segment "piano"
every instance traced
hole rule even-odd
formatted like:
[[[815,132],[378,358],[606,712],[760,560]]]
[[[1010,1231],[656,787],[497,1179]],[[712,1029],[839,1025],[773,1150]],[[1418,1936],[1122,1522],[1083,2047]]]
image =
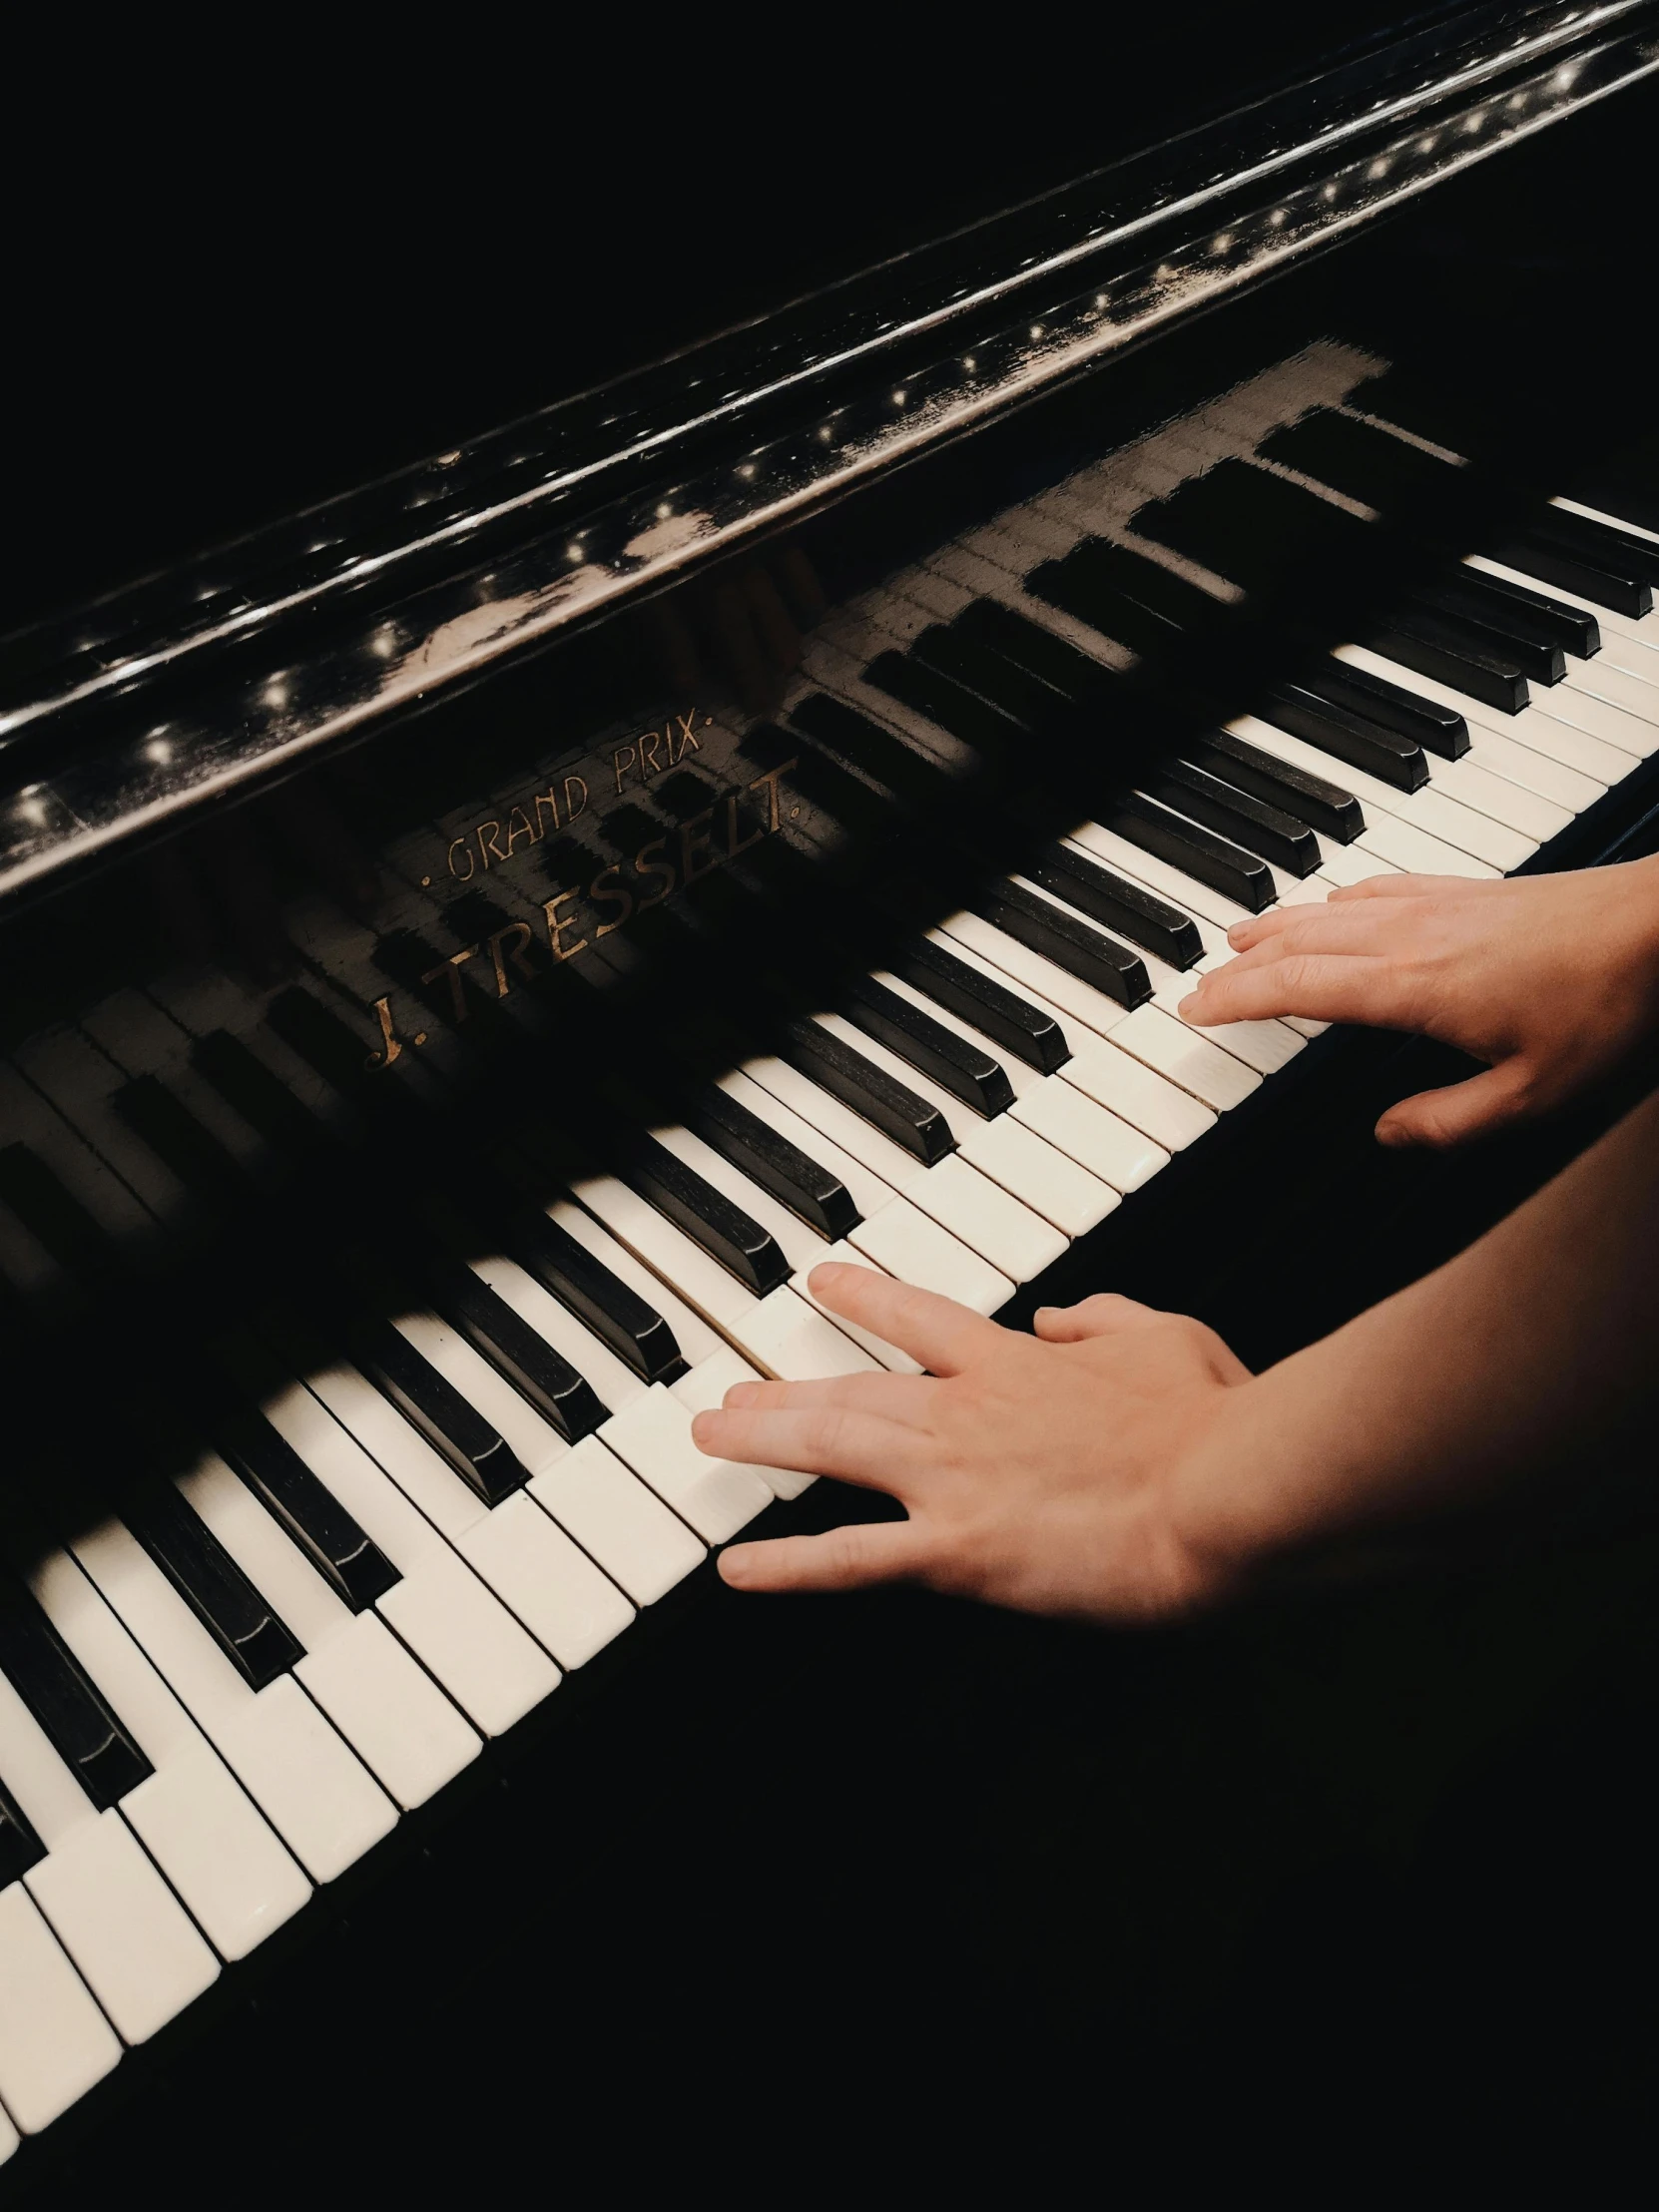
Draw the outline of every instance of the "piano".
[[[140,2173],[416,2175],[510,2106],[518,2155],[557,2148],[607,2096],[711,2123],[834,2024],[908,2011],[910,1971],[950,1997],[943,1916],[905,1967],[881,1853],[888,1810],[983,1711],[1006,1755],[1034,1706],[1133,1665],[1120,1646],[894,1591],[837,1605],[736,1599],[712,1568],[727,1540],[888,1511],[884,1501],[701,1456],[689,1422],[736,1381],[907,1365],[812,1301],[811,1267],[846,1256],[1023,1327],[1035,1306],[1109,1287],[1204,1315],[1254,1364],[1280,1357],[1467,1240],[1619,1109],[1616,1088],[1558,1127],[1452,1162],[1377,1155],[1376,1113],[1452,1064],[1431,1047],[1286,1019],[1196,1032],[1176,1010],[1239,916],[1395,869],[1485,877],[1623,858],[1659,845],[1659,473],[1635,235],[1659,9],[1546,5],[1433,10],[1247,107],[637,372],[12,636],[0,650],[0,1349],[7,1404],[0,1607],[0,2191],[130,2184]],[[819,1927],[833,1940],[792,1996],[792,1961]]]

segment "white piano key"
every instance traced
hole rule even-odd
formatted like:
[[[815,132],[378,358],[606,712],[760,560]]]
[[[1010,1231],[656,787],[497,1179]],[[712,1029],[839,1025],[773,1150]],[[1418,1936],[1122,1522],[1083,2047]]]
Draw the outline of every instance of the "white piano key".
[[[1329,874],[1336,885],[1348,885],[1402,871],[1393,864],[1367,850],[1358,842],[1333,848],[1322,862],[1321,872]]]
[[[1573,818],[1601,797],[1607,786],[1594,776],[1538,750],[1532,741],[1536,736],[1536,725],[1527,717],[1521,717],[1521,728],[1512,736],[1475,722],[1468,723],[1469,750],[1457,764],[1434,759],[1430,779],[1438,779],[1444,772],[1469,765],[1547,800]]]
[[[758,1374],[735,1350],[718,1355],[671,1385],[671,1394],[682,1404],[689,1415],[722,1407],[727,1390],[737,1383],[762,1380]],[[756,1469],[777,1497],[792,1498],[802,1494],[818,1477],[793,1470],[758,1465]]]
[[[1095,859],[1146,888],[1195,919],[1207,949],[1225,938],[1225,931],[1248,914],[1250,910],[1095,822],[1083,822],[1071,829],[1067,839]]]
[[[1113,1035],[1118,1048],[1132,1054],[1218,1112],[1236,1106],[1261,1085],[1262,1077],[1209,1042],[1205,1036],[1157,1007],[1147,1005],[1135,1010]]]
[[[467,1340],[430,1312],[414,1311],[391,1316],[392,1326],[459,1394],[498,1432],[529,1475],[567,1446],[557,1432]]]
[[[707,1554],[703,1543],[636,1475],[591,1434],[574,1446],[557,1465],[532,1479],[528,1494],[612,1576],[634,1604],[644,1607],[656,1601],[697,1566]]]
[[[987,1316],[996,1312],[1014,1292],[1014,1283],[973,1252],[964,1253],[962,1246],[941,1231],[938,1224],[917,1209],[889,1208],[860,1225],[848,1241],[862,1254],[903,1283],[936,1292]]]
[[[616,1409],[648,1385],[563,1305],[513,1261],[502,1256],[482,1256],[468,1263],[476,1276],[585,1377],[608,1411]]]
[[[725,1348],[722,1336],[697,1310],[673,1275],[664,1277],[642,1262],[627,1239],[620,1239],[596,1213],[570,1200],[561,1200],[546,1208],[550,1218],[649,1303],[669,1325],[688,1365],[695,1366]],[[633,1206],[645,1204],[625,1192],[631,1219]],[[752,1296],[735,1279],[727,1277],[746,1299]],[[717,1262],[707,1263],[725,1278]],[[615,1179],[603,1178],[608,1188]]]
[[[129,1532],[113,1521],[73,1541],[74,1554],[315,1881],[332,1880],[395,1826],[396,1810],[368,1772],[291,1678],[282,1676],[255,1693]]]
[[[1604,702],[1648,725],[1659,724],[1659,685],[1640,675],[1629,673],[1600,654],[1586,660],[1569,659],[1562,684],[1534,694],[1543,701],[1568,692]]]
[[[756,1358],[779,1380],[823,1380],[849,1373],[877,1371],[921,1373],[919,1366],[906,1354],[824,1306],[805,1275],[795,1278],[786,1293],[776,1293],[765,1304],[751,1333]],[[823,1255],[827,1262],[871,1267],[869,1256],[843,1240]],[[889,1210],[913,1211],[906,1200],[893,1198]]]
[[[925,1182],[912,1178],[905,1195],[919,1194],[921,1188],[947,1213],[950,1229],[1001,1273],[1016,1282],[1030,1281],[1065,1250],[1065,1240],[1019,1193],[990,1183],[970,1168],[959,1151],[925,1171]],[[937,1108],[958,1140],[979,1120],[971,1109],[837,1014],[824,1013],[817,1016],[822,1025]],[[1004,1166],[1012,1171],[1016,1163],[1005,1155]]]
[[[1470,754],[1454,762],[1434,760],[1429,786],[1525,836],[1536,845],[1559,833],[1573,819],[1573,811],[1520,787],[1488,769],[1483,762],[1472,757],[1476,747],[1472,745]]]
[[[52,1552],[28,1576],[36,1599],[156,1771],[122,1800],[121,1810],[222,1956],[242,1957],[309,1900],[311,1884],[83,1570],[63,1552]]]
[[[1367,828],[1356,840],[1356,845],[1412,872],[1456,873],[1474,877],[1491,877],[1503,869],[1474,855],[1465,844],[1454,844],[1441,837],[1404,805],[1384,802],[1403,802],[1407,798],[1351,769],[1347,786],[1365,801]],[[1329,775],[1335,765],[1332,758],[1289,734],[1247,715],[1228,726],[1259,748],[1311,773]],[[1414,800],[1433,795],[1421,792],[1408,796]],[[1455,804],[1441,802],[1441,814]]]
[[[1079,1238],[1122,1204],[1120,1194],[1050,1143],[1029,1123],[1010,1111],[967,1132],[958,1148],[958,1157],[1006,1190],[1018,1190],[1024,1204],[1042,1216],[1065,1238]]]
[[[48,1853],[24,1877],[33,1897],[124,2041],[132,2045],[148,2038],[210,1985],[219,1972],[217,1959],[116,1809],[99,1813],[11,1684],[0,1676],[0,1775]]]
[[[1512,718],[1453,689],[1385,662],[1379,655],[1380,670],[1388,669],[1390,682],[1406,683],[1418,693],[1462,714],[1476,743],[1489,735],[1498,735],[1591,778],[1608,789],[1621,781],[1641,754],[1638,744],[1601,736],[1558,718],[1550,709],[1555,693],[1534,696],[1534,703]],[[1478,564],[1533,589],[1544,589],[1536,581],[1481,560]],[[1613,710],[1604,710],[1612,721],[1620,720]]]
[[[619,1588],[524,1490],[507,1497],[477,1522],[458,1548],[478,1574],[566,1671],[581,1666],[635,1620],[635,1609]]]
[[[114,1807],[79,1824],[25,1877],[30,1892],[123,2041],[131,2045],[145,2041],[211,1986],[219,1971],[219,1961],[121,1815]]]
[[[743,1210],[774,1238],[794,1271],[808,1270],[829,1253],[830,1241],[793,1212],[697,1135],[678,1124],[654,1124],[649,1133],[672,1154]]]
[[[1108,1042],[1075,1025],[1065,1030],[1073,1055],[1057,1072],[1059,1078],[1168,1154],[1185,1147],[1214,1125],[1215,1115],[1186,1093],[1168,1083],[1130,1055],[1114,1051]],[[952,939],[932,933],[958,957],[998,979],[998,965],[963,940]],[[1059,1022],[1062,1011],[1026,979],[1019,986],[1033,1004]],[[999,972],[1012,979],[1012,970]]]
[[[1404,872],[1460,875],[1475,879],[1491,879],[1502,872],[1406,823],[1375,811],[1359,841],[1362,847],[1390,861]]]
[[[306,1648],[293,1673],[400,1806],[406,1809],[422,1804],[478,1754],[481,1742],[453,1705],[371,1610],[354,1616],[250,1491],[214,1453],[175,1481],[183,1496]]]
[[[1009,1117],[1030,1127],[1050,1145],[1078,1162],[1104,1184],[1124,1195],[1139,1189],[1169,1161],[1170,1153],[1065,1080],[1063,1070],[1037,1089],[1016,1100]]]
[[[501,1734],[557,1686],[559,1673],[539,1647],[323,1403],[295,1381],[264,1398],[262,1409],[273,1424],[399,1571],[400,1580],[377,1600],[377,1611],[485,1735]]]
[[[46,2127],[116,2065],[121,2055],[121,2043],[21,1882],[0,1891],[0,2100],[25,2135]]]
[[[627,1464],[710,1545],[725,1542],[773,1501],[774,1493],[754,1467],[705,1455],[692,1439],[690,1412],[659,1382],[596,1432],[607,1447]]]
[[[1659,547],[1659,533],[1643,524],[1625,519],[1606,510],[1565,495],[1553,495],[1549,504],[1635,538],[1643,539]]]
[[[820,1128],[802,1118],[783,1098],[760,1084],[742,1068],[720,1077],[720,1088],[840,1180],[861,1216],[875,1213],[895,1195],[898,1177],[907,1175],[914,1163],[846,1109],[847,1141],[861,1141],[865,1133],[886,1149],[886,1175],[877,1163],[853,1155],[831,1130]]]
[[[1605,701],[1582,695],[1563,684],[1534,690],[1530,704],[1516,716],[1500,718],[1520,738],[1542,744],[1549,735],[1549,724],[1564,724],[1597,738],[1633,759],[1646,758],[1659,739],[1651,726]],[[1431,681],[1399,667],[1366,648],[1347,645],[1337,648],[1337,657],[1446,704],[1452,704],[1470,720],[1490,724],[1500,711],[1488,708],[1473,717],[1460,703],[1460,696],[1443,687],[1430,688]],[[1589,767],[1588,759],[1575,764]]]
[[[965,908],[944,916],[932,934],[952,951],[966,946],[1022,990],[1039,993],[1065,1017],[1098,1036],[1107,1035],[1128,1012],[1123,1005]]]
[[[1486,556],[1468,556],[1463,564],[1556,599],[1591,615],[1597,622],[1604,652],[1612,641],[1647,651],[1659,651],[1659,616],[1630,617],[1603,607],[1573,591]]]
[[[1057,1187],[1052,1194],[1068,1218],[1081,1219],[1097,1206],[1094,1221],[1113,1209],[1101,1199],[1100,1183],[1118,1194],[1135,1187],[1169,1157],[1066,1084],[1061,1073],[1043,1074],[1004,1051],[999,1057],[1015,1096],[1007,1113],[969,1133],[959,1147],[972,1164],[1012,1189],[992,1164],[1000,1141],[995,1133],[1018,1122],[1087,1171],[1087,1181],[1072,1187],[1071,1197],[1062,1201]],[[951,1010],[938,1005],[898,977],[880,971],[876,979],[931,1014],[939,1023],[987,1052],[997,1053],[996,1042]],[[1037,1179],[1052,1174],[1051,1163],[1042,1155],[1028,1154],[1029,1171]],[[1033,1199],[1036,1209],[1064,1230],[1067,1222]],[[1069,1141],[1059,1142],[1050,1135],[1050,1127],[1064,1125]],[[1053,1094],[1063,1103],[1044,1112],[1039,1102]],[[1133,1180],[1121,1181],[1106,1171],[1109,1164]],[[1066,1229],[1068,1235],[1082,1234],[1082,1229]],[[1093,1159],[1086,1149],[1092,1136]]]

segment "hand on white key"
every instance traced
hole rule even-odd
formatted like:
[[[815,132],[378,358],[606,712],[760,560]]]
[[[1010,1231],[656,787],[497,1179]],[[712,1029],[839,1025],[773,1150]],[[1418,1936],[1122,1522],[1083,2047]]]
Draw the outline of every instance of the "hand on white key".
[[[1611,1070],[1659,1023],[1659,857],[1556,875],[1490,880],[1391,874],[1337,889],[1325,905],[1277,908],[1233,925],[1228,939],[1240,957],[1208,974],[1179,1008],[1184,1020],[1201,1025],[1292,1015],[1413,1032],[1459,1048],[1489,1064],[1463,1083],[1407,1098],[1381,1117],[1376,1134],[1383,1144],[1446,1146],[1550,1110]]]
[[[820,1265],[811,1282],[821,1303],[904,1348],[929,1374],[861,1374],[814,1382],[749,1382],[729,1388],[722,1408],[697,1414],[692,1433],[703,1451],[729,1459],[791,1466],[891,1492],[905,1505],[908,1519],[731,1546],[720,1557],[723,1578],[742,1590],[829,1590],[905,1579],[1023,1610],[1113,1621],[1168,1615],[1222,1594],[1238,1569],[1226,1503],[1214,1532],[1207,1521],[1218,1492],[1204,1462],[1229,1459],[1227,1417],[1251,1377],[1219,1338],[1201,1324],[1106,1296],[1036,1315],[1036,1337],[1005,1329],[952,1301],[853,1266]]]

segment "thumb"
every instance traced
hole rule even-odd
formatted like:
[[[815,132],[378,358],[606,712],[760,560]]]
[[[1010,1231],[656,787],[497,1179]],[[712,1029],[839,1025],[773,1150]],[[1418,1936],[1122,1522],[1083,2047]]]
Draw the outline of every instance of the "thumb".
[[[1448,1148],[1522,1118],[1527,1109],[1527,1078],[1523,1063],[1513,1058],[1458,1084],[1418,1094],[1388,1109],[1377,1123],[1376,1136],[1382,1144],[1402,1147],[1412,1145]]]

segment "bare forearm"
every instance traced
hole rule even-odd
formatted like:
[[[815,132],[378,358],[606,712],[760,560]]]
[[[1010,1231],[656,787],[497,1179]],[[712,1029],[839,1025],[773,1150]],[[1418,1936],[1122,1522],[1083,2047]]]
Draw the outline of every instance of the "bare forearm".
[[[1190,1477],[1214,1514],[1221,1547],[1246,1555],[1461,1497],[1560,1464],[1585,1444],[1615,1453],[1627,1447],[1635,1414],[1659,1393],[1659,1098],[1648,1100],[1563,1174],[1451,1263],[1262,1376],[1245,1389]]]

